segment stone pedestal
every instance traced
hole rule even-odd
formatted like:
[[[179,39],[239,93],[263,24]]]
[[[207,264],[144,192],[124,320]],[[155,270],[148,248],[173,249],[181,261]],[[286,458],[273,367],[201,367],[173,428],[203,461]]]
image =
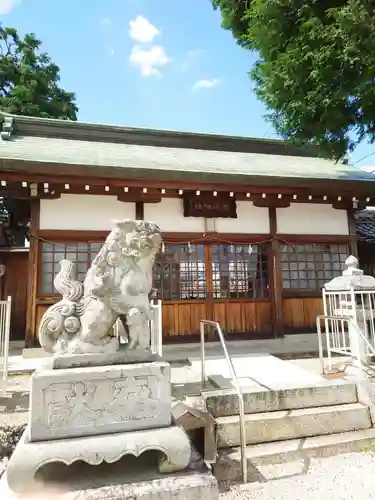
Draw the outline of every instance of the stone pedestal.
[[[7,482],[11,490],[20,493],[27,491],[34,484],[37,472],[46,464],[59,463],[70,465],[76,462],[84,462],[91,465],[114,464],[127,454],[138,457],[147,451],[156,450],[159,454],[158,468],[160,473],[173,473],[188,468],[191,456],[191,444],[184,430],[171,424],[171,400],[170,367],[168,363],[158,359],[149,362],[121,364],[124,360],[120,357],[110,361],[118,364],[105,366],[102,355],[81,355],[68,360],[54,359],[51,365],[35,373],[32,379],[29,424],[8,465]]]
[[[184,470],[188,467],[191,455],[191,448],[189,440],[182,428],[175,426],[171,426],[161,429],[109,434],[40,442],[30,442],[27,436],[27,428],[12,456],[7,469],[7,480],[10,487],[13,491],[22,493],[28,490],[35,480],[35,476],[41,467],[51,463],[62,463],[66,465],[71,465],[75,462],[84,462],[90,465],[99,465],[104,462],[109,463],[115,463],[128,454],[138,457],[146,451],[155,450],[160,452],[158,468],[160,473],[171,473]]]
[[[154,428],[167,427],[171,425],[171,404],[170,367],[168,363],[161,361],[134,364],[44,370],[32,376],[29,438],[31,442],[46,440],[108,434],[111,433],[133,431]]]
[[[50,353],[61,353],[32,376],[29,424],[10,460],[6,473],[6,487],[21,498],[31,498],[30,494],[36,491],[39,499],[44,498],[52,500],[51,483],[61,492],[74,483],[74,494],[65,498],[145,499],[171,497],[186,499],[190,496],[195,500],[209,496],[209,490],[218,498],[217,489],[209,488],[217,482],[205,471],[207,481],[197,473],[198,485],[185,485],[182,479],[176,488],[174,473],[184,471],[191,464],[192,450],[190,441],[183,429],[172,424],[170,373],[170,366],[151,352],[149,322],[152,318],[150,295],[152,291],[152,268],[162,242],[160,229],[156,224],[142,220],[123,220],[115,222],[109,235],[87,272],[83,283],[76,281],[73,262],[63,259],[60,263],[60,270],[54,281],[55,288],[61,295],[61,300],[47,309],[40,322],[38,336],[41,346]],[[135,471],[141,460],[151,457],[158,463],[158,474],[169,474],[158,483],[153,483],[154,475],[149,475],[136,487]],[[98,476],[103,480],[103,469],[106,483],[93,492],[89,491]],[[127,347],[123,351],[116,333],[127,340]],[[79,487],[77,479],[85,479],[87,484]],[[71,479],[72,470],[78,470],[78,477]],[[53,469],[60,474],[57,480]],[[122,328],[116,328],[120,321]]]

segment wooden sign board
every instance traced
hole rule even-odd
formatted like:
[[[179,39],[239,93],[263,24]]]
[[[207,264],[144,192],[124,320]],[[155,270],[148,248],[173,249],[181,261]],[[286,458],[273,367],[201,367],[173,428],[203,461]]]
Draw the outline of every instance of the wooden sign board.
[[[229,198],[215,198],[217,197],[207,198],[199,196],[195,196],[193,197],[187,197],[183,199],[184,217],[193,217],[216,218],[237,218],[236,203],[235,199]]]

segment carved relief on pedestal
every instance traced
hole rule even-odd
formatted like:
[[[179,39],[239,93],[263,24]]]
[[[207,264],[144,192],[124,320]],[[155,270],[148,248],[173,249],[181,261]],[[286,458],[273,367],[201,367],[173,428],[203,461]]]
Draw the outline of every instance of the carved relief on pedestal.
[[[30,432],[31,441],[85,435],[94,435],[107,432],[127,431],[166,426],[171,424],[171,411],[169,369],[163,361],[144,364],[122,365],[110,367],[97,367],[74,370],[55,370],[32,377],[32,386],[31,409],[32,413]]]
[[[97,425],[114,422],[146,419],[151,419],[157,417],[159,398],[157,380],[155,376],[147,377],[129,377],[107,380],[80,382],[63,382],[52,384],[43,391],[43,404],[47,411],[43,418],[42,422],[45,427],[51,429],[60,429],[90,425]]]

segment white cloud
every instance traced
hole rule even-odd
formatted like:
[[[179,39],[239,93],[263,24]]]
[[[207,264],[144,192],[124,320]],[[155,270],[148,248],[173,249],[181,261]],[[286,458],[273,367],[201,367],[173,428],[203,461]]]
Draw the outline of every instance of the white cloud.
[[[142,16],[138,16],[135,20],[132,20],[128,23],[130,28],[129,33],[130,37],[137,42],[142,43],[152,42],[155,37],[160,34],[159,30],[146,19]]]
[[[3,15],[9,13],[15,6],[21,2],[21,0],[0,0],[0,15],[3,14]]]
[[[142,76],[148,77],[149,76],[161,76],[161,73],[159,69],[167,65],[172,60],[167,56],[164,46],[153,46],[147,50],[143,49],[139,46],[134,46],[129,57],[129,60],[133,65],[138,66],[141,72]]]
[[[189,71],[192,67],[196,65],[206,52],[202,49],[191,49],[193,50],[188,50],[185,55],[185,57],[180,66],[180,70],[183,71]]]
[[[203,79],[198,81],[193,85],[192,89],[194,90],[207,89],[215,87],[221,84],[222,83],[220,79]]]

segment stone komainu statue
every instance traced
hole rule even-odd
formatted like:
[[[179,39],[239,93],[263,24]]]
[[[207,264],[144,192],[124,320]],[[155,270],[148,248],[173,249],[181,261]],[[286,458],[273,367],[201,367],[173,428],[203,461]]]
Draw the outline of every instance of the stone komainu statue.
[[[83,283],[75,280],[73,263],[68,260],[60,261],[61,268],[54,281],[55,288],[62,296],[62,300],[49,308],[43,315],[39,329],[39,340],[42,347],[49,352],[62,353],[110,353],[119,350],[119,339],[113,335],[113,326],[119,317],[125,322],[128,333],[128,349],[148,349],[150,344],[148,322],[151,318],[151,310],[149,295],[152,289],[152,273],[154,262],[162,241],[160,229],[156,224],[143,221],[122,220],[117,221],[87,273]]]

